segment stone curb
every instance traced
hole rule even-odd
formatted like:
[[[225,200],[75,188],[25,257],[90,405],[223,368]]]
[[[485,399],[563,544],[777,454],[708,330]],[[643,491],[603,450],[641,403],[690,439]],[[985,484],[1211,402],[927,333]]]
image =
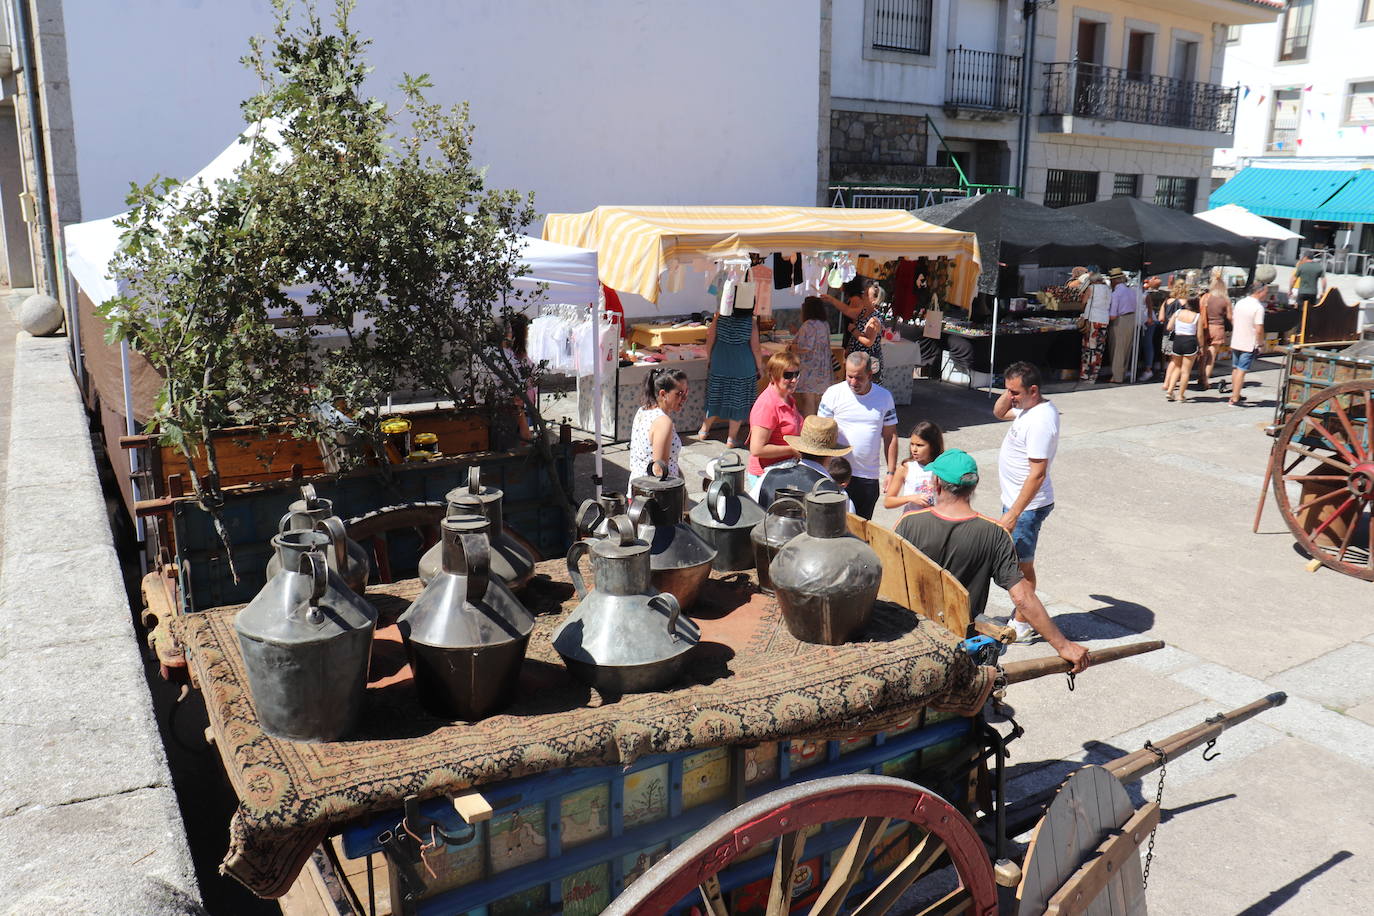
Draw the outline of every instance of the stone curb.
[[[11,896],[42,908],[57,900],[66,912],[84,912],[95,901],[101,912],[201,913],[199,888],[149,692],[90,443],[88,422],[67,357],[67,338],[35,338],[22,331],[16,335],[12,422],[5,487],[3,568],[0,619],[0,853],[12,867]]]

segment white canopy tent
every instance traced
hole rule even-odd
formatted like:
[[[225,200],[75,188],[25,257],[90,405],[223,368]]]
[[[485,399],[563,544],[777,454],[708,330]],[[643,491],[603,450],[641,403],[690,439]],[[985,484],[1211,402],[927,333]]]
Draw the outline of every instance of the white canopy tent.
[[[1301,238],[1299,234],[1252,212],[1238,204],[1228,204],[1213,209],[1196,213],[1196,217],[1219,227],[1248,238],[1278,241],[1286,241]]]
[[[516,289],[540,294],[534,301],[589,306],[599,321],[604,305],[599,282],[598,252],[521,235],[510,242],[526,272],[513,282]],[[121,230],[116,224],[118,216],[66,226],[63,232],[68,280],[96,307],[126,292],[128,286],[110,273],[109,265],[118,248]],[[250,145],[237,139],[187,182],[212,188],[217,180],[230,178],[250,154]],[[124,341],[120,349],[126,433],[134,435],[136,426],[128,345]],[[595,395],[594,432],[596,437],[595,470],[598,481],[602,475],[600,361],[596,361],[593,383]],[[77,372],[84,372],[80,341],[80,321],[76,290],[71,290],[68,322]],[[286,290],[294,299],[308,294],[308,285]],[[268,122],[264,133],[275,133],[278,125]]]

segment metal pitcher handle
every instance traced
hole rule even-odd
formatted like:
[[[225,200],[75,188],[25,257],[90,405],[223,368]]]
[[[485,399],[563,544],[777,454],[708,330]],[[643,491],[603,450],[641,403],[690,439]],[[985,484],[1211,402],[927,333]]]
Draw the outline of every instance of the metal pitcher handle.
[[[484,533],[461,533],[458,539],[459,552],[463,561],[463,571],[467,579],[467,597],[469,601],[480,601],[486,594],[489,584],[490,557],[488,536]]]
[[[628,520],[637,531],[645,522],[645,516],[648,515],[648,521],[652,522],[653,514],[649,509],[650,504],[657,507],[656,497],[651,496],[640,496],[628,510]]]
[[[717,522],[723,522],[726,514],[727,504],[727,499],[736,495],[733,486],[728,480],[721,478],[715,478],[709,488],[706,499],[708,511],[713,519]]]
[[[589,542],[580,540],[571,545],[567,553],[566,562],[571,581],[579,598],[585,598],[588,592],[585,581],[578,566],[582,558],[589,550]]]
[[[333,563],[336,573],[343,576],[347,567],[347,537],[343,524],[337,516],[329,516],[316,523],[315,530],[324,532],[329,538],[331,543]]]
[[[591,534],[606,518],[605,510],[596,499],[587,499],[579,506],[575,516],[575,525],[578,532],[584,535]]]
[[[328,567],[324,558],[319,552],[311,550],[302,554],[298,570],[302,574],[312,577],[311,592],[307,600],[306,620],[312,624],[319,625],[325,618],[319,603],[327,588]]]
[[[804,513],[805,509],[802,503],[797,499],[790,497],[781,497],[771,502],[763,520],[764,540],[771,542],[769,538],[768,522],[775,514],[775,509],[780,506],[788,505],[797,507],[797,510]]]
[[[480,495],[482,491],[481,480],[480,482],[481,473],[480,466],[474,465],[469,468],[468,479],[468,493]]]
[[[302,497],[308,508],[316,508],[318,504],[318,497],[313,484],[303,484],[300,489]]]
[[[655,476],[654,469],[656,465],[662,467],[662,474],[658,475],[660,480],[667,480],[670,476],[670,469],[668,463],[660,459],[651,459],[646,471],[647,476]]]
[[[680,638],[677,632],[677,626],[681,612],[681,606],[675,596],[670,593],[664,592],[653,597],[648,602],[650,606],[654,606],[666,611],[669,615],[667,627],[668,635],[677,642]]]

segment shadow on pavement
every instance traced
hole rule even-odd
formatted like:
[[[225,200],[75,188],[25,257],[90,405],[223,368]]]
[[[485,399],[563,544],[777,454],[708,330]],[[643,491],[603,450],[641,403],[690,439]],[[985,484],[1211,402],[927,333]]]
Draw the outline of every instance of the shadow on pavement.
[[[1346,850],[1340,850],[1321,864],[1271,892],[1264,898],[1239,912],[1236,916],[1264,916],[1273,912],[1296,896],[1305,884],[1344,861],[1353,857],[1354,854]]]

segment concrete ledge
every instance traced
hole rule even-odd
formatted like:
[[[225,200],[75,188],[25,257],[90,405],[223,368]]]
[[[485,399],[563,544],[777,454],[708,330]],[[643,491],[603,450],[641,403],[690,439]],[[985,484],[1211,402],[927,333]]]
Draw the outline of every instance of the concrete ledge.
[[[0,562],[0,848],[0,860],[6,862],[8,912],[169,914],[202,912],[193,866],[148,688],[118,558],[113,545],[82,403],[69,367],[66,338],[38,339],[22,332],[16,336],[12,418],[3,519],[6,536]]]

